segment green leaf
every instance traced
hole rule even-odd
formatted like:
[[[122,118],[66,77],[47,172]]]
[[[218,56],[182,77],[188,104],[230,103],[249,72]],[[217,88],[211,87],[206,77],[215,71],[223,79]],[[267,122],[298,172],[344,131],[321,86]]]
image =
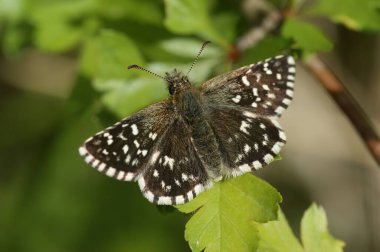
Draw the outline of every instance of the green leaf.
[[[328,252],[338,252],[343,251],[344,242],[336,239],[328,232],[327,225],[327,220],[326,215],[322,207],[318,207],[316,204],[312,204],[309,208],[305,213],[302,219],[301,224],[301,236],[302,242],[306,251],[311,252],[317,252],[321,251]]]
[[[326,16],[336,22],[344,25],[352,29],[357,30],[365,30],[380,31],[380,10],[379,12],[380,5],[379,1],[371,0],[361,0],[360,2],[356,0],[319,0],[315,6],[309,10],[311,14],[318,14]]]
[[[124,1],[126,0],[97,0],[97,11],[100,15],[114,20],[117,19],[126,18],[129,20],[134,20],[140,22],[147,23],[158,26],[162,24],[163,15],[160,6],[159,2],[152,0],[148,1],[132,0]]]
[[[195,39],[185,38],[175,38],[166,40],[160,42],[160,47],[166,51],[175,55],[183,57],[187,57],[193,59],[195,58],[201,47],[204,41],[199,40]],[[220,49],[211,43],[207,45],[202,54],[201,58],[214,57],[219,57],[223,54]]]
[[[178,34],[195,34],[200,36],[205,39],[213,42],[223,46],[227,46],[228,44],[227,39],[217,31],[213,25],[209,12],[210,2],[202,0],[165,0],[166,13],[166,17],[164,23],[167,28],[171,31]]]
[[[94,0],[62,0],[48,1],[49,3],[48,5],[46,0],[35,0],[30,2],[27,9],[29,19],[38,25],[45,22],[49,23],[50,21],[55,20],[59,20],[66,21],[78,19],[84,16],[93,12],[96,6],[95,3],[97,2]]]
[[[125,117],[154,102],[159,101],[167,97],[168,92],[166,88],[163,83],[154,78],[147,77],[143,78],[142,78],[127,80],[129,81],[119,81],[111,80],[106,83],[101,83],[100,86],[107,86],[108,88],[112,87],[112,90],[108,91],[102,96],[102,100],[106,107],[116,114],[120,118]]]
[[[81,29],[76,28],[69,25],[64,22],[60,21],[53,20],[49,22],[45,22],[41,23],[36,31],[34,41],[35,45],[40,49],[51,52],[59,52],[66,51],[72,48],[79,43],[82,38],[82,33]]]
[[[288,49],[291,44],[291,40],[281,37],[267,37],[262,40],[255,46],[247,50],[238,61],[238,66],[243,66],[254,63],[261,60],[283,53],[284,50]]]
[[[193,251],[202,251],[204,248],[206,252],[221,251],[253,251],[257,248],[259,239],[257,230],[259,223],[263,223],[277,218],[277,213],[281,199],[281,195],[270,185],[251,174],[246,174],[240,177],[216,183],[211,189],[201,194],[195,199],[184,205],[176,206],[181,212],[189,213],[198,210],[186,224],[185,237]]]
[[[23,13],[24,1],[25,0],[0,0],[0,22],[2,18],[12,21],[16,21],[20,19]]]
[[[128,71],[127,67],[132,64],[136,64],[140,65],[143,64],[142,56],[133,42],[130,38],[123,34],[115,31],[106,30],[101,32],[98,36],[87,41],[82,53],[81,60],[81,68],[84,73],[89,76],[107,80],[129,78],[134,75],[136,75],[136,71]]]
[[[282,28],[282,34],[284,37],[291,38],[295,41],[297,47],[302,50],[306,53],[313,53],[321,51],[329,51],[334,47],[330,40],[326,38],[324,34],[315,26],[295,18],[288,18],[285,22]]]
[[[260,236],[260,240],[259,245],[257,252],[302,252],[304,251],[300,243],[293,233],[284,215],[280,209],[278,215],[279,217],[277,221],[271,221],[258,226]]]

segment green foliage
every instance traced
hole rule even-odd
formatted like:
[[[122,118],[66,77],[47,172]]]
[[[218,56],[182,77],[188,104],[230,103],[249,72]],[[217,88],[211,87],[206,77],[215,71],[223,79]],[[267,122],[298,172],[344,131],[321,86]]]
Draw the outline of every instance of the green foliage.
[[[380,6],[380,2],[375,0],[359,0],[361,1],[353,0],[319,0],[316,4],[310,11],[313,14],[317,14],[325,16],[338,23],[341,23],[352,29],[357,30],[363,30],[380,31],[380,14],[379,10]]]
[[[216,183],[211,189],[203,193],[189,203],[177,207],[181,212],[189,213],[197,211],[188,222],[186,226],[185,237],[193,251],[201,251],[204,249],[209,252],[220,251],[253,251],[257,248],[259,239],[257,231],[259,224],[277,219],[277,212],[281,198],[280,194],[271,186],[265,182],[250,174],[246,175],[226,181]]]
[[[302,245],[292,232],[282,212],[280,210],[278,214],[279,217],[277,221],[272,221],[259,226],[259,232],[260,240],[258,252],[300,252],[304,251],[311,252],[343,252],[344,243],[341,241],[336,239],[328,232],[326,215],[322,207],[318,207],[316,204],[312,204],[305,212],[301,222],[301,235]]]
[[[209,12],[210,5],[210,1],[198,0],[165,0],[166,6],[166,15],[165,24],[168,29],[175,33],[180,34],[196,34],[207,40],[210,40],[217,44],[226,46],[227,42],[225,38],[216,30],[214,25],[212,22],[213,19]]]
[[[83,53],[81,60],[81,65],[84,73],[95,78],[106,79],[117,79],[128,78],[134,71],[127,71],[127,66],[133,64],[143,64],[143,60],[141,55],[134,43],[127,35],[115,31],[107,30],[103,30],[99,35],[87,41]]]
[[[332,252],[338,252],[343,250],[344,242],[337,240],[329,234],[327,227],[327,220],[326,215],[322,207],[318,207],[314,203],[305,213],[301,222],[301,236],[302,242],[306,251],[315,252],[321,251]]]
[[[327,39],[319,29],[315,26],[302,21],[295,18],[288,18],[285,22],[282,28],[282,35],[285,37],[292,38],[295,42],[295,46],[305,53],[314,53],[320,51],[327,51],[331,50],[333,46],[331,42]]]

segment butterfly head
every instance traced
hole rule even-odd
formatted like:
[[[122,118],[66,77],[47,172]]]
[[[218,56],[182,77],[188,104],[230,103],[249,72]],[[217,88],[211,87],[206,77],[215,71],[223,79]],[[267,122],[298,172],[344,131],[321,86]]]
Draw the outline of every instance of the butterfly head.
[[[176,94],[182,90],[189,88],[191,85],[190,81],[189,81],[188,77],[181,72],[174,69],[173,71],[169,73],[165,73],[165,79],[167,80],[169,92],[171,95],[175,95]]]

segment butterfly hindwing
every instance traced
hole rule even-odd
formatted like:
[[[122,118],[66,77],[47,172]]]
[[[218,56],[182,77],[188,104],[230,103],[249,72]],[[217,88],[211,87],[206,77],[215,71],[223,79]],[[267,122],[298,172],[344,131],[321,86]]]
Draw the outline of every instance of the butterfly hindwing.
[[[207,187],[211,186],[207,173],[192,143],[188,127],[181,117],[177,117],[170,126],[163,138],[159,147],[155,151],[148,162],[148,165],[146,170],[139,180],[140,189],[143,191],[145,197],[150,201],[157,204],[173,205],[180,204],[187,202],[195,197]]]
[[[218,139],[219,145],[227,175],[238,176],[244,173],[256,170],[270,163],[278,154],[286,141],[286,137],[279,124],[274,119],[256,116],[253,112],[216,107],[209,107],[209,117],[210,122],[213,126],[214,132]]]
[[[290,103],[292,99],[295,76],[295,62],[292,56],[277,56],[261,62],[235,70],[231,72],[214,78],[204,83],[201,88],[204,95],[207,99],[209,103],[218,104],[221,106],[231,106],[246,110],[262,116],[280,116]]]

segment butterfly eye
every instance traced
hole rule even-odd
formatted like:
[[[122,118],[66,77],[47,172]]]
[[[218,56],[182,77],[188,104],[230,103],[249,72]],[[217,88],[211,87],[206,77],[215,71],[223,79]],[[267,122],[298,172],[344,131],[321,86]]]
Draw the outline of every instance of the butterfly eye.
[[[170,82],[172,83],[169,83],[169,91],[170,95],[173,95],[175,91],[174,83]]]

